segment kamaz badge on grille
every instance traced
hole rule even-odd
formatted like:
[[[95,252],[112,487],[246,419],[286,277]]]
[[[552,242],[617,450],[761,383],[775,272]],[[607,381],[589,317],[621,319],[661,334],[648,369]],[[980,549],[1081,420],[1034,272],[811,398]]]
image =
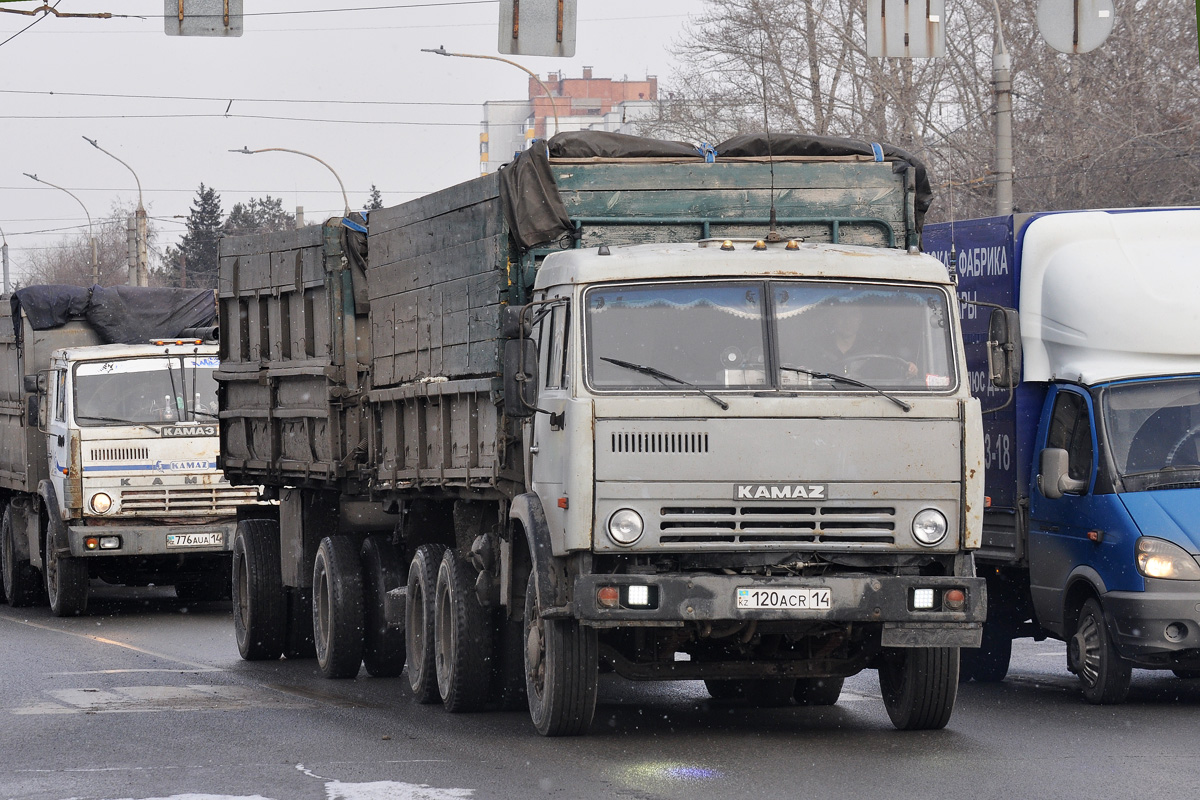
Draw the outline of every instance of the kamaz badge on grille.
[[[735,484],[734,499],[739,500],[827,500],[825,484],[792,484]]]

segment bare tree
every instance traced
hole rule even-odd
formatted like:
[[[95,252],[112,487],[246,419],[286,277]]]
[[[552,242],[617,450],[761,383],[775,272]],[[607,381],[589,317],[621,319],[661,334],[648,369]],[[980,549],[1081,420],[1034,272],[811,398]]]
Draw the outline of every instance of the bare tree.
[[[25,285],[44,284],[64,284],[90,287],[93,281],[88,231],[85,227],[81,232],[64,236],[53,246],[31,251],[22,266],[24,277],[21,282]],[[93,230],[96,241],[100,285],[107,286],[128,283],[129,273],[127,218],[134,212],[134,205],[122,206],[118,201],[112,207],[107,217],[94,221]],[[153,222],[149,221],[147,231],[149,244],[152,248],[158,234]]]
[[[929,163],[940,198],[929,218],[980,216],[992,213],[994,178],[994,99],[992,81],[995,17],[991,0],[950,0],[947,5],[946,58],[914,60],[870,58],[866,55],[864,3],[854,0],[708,0],[674,48],[682,67],[665,85],[658,115],[641,124],[643,134],[714,143],[734,134],[763,130],[765,120],[773,131],[845,136],[887,142],[910,149]],[[1196,202],[1200,187],[1196,157],[1200,147],[1200,66],[1191,11],[1177,0],[1116,0],[1118,21],[1108,43],[1092,53],[1070,56],[1054,52],[1039,38],[1032,3],[1000,0],[1005,37],[1013,60],[1014,104],[1015,201],[1026,210]]]

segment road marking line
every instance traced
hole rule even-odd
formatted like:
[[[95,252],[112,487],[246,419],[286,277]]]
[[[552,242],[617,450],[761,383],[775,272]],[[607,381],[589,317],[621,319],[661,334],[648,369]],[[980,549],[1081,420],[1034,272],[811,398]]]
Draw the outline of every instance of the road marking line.
[[[170,655],[150,650],[133,645],[90,634],[64,630],[50,626],[23,620],[19,620],[0,615],[0,619],[39,629],[90,640],[98,643],[112,645],[154,657],[187,665],[200,672],[217,672],[225,670],[213,666],[190,661]]]

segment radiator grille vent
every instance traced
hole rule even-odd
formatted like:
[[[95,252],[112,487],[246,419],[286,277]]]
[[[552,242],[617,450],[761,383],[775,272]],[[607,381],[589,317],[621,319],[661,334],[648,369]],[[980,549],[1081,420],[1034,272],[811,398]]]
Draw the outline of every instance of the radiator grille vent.
[[[121,509],[123,513],[153,515],[206,515],[235,513],[237,506],[255,501],[257,497],[257,487],[235,487],[221,485],[217,486],[151,487],[123,489],[121,493]]]
[[[103,448],[91,450],[91,459],[98,461],[131,461],[135,460],[142,461],[148,460],[149,456],[149,449],[145,447],[135,447],[131,448]]]
[[[863,545],[891,545],[895,543],[895,508],[859,506],[691,506],[661,508],[659,521],[660,543],[675,545],[680,543],[742,545],[770,543],[787,543],[800,546],[830,544]]]
[[[707,433],[693,432],[617,432],[612,434],[612,452],[617,453],[709,453],[709,437]]]

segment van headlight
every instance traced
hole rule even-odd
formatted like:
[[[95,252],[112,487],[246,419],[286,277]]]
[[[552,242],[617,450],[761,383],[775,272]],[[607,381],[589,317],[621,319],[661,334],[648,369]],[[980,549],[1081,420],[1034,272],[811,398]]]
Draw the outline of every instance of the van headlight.
[[[609,538],[615,543],[622,546],[630,546],[640,539],[644,531],[644,521],[639,513],[631,509],[620,509],[610,516],[607,527]]]
[[[93,512],[99,514],[105,514],[113,507],[112,499],[107,493],[99,492],[91,496],[90,503],[90,507]]]
[[[1136,561],[1138,570],[1144,577],[1173,580],[1200,580],[1200,566],[1194,557],[1181,547],[1168,541],[1151,537],[1140,537],[1136,543]]]
[[[935,509],[924,509],[915,515],[912,522],[912,534],[919,544],[926,546],[934,546],[940,543],[946,537],[948,530],[948,525],[945,515]]]

